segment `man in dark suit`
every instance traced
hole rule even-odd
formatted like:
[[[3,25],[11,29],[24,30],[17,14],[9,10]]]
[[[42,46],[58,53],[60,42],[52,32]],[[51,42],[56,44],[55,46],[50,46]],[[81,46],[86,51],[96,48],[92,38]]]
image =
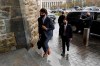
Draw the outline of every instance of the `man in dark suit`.
[[[93,18],[90,12],[86,12],[85,16],[83,17],[85,18],[79,18],[84,21],[84,28],[90,28],[91,27]]]
[[[87,28],[90,28],[92,24],[92,18],[93,20],[91,13],[89,12],[86,13],[86,18],[82,20],[86,21],[85,22],[85,26],[83,27]]]
[[[62,11],[62,15],[60,15],[58,19],[59,29],[59,36],[61,36],[61,26],[63,25],[63,21],[65,17],[64,11],[63,13]]]
[[[50,49],[48,45],[48,43],[51,38],[53,34],[52,33],[54,32],[52,32],[54,28],[53,21],[48,17],[47,16],[47,10],[43,8],[40,10],[40,18],[39,16],[38,21],[39,27],[38,25],[39,29],[39,36],[41,41],[42,41],[41,45],[44,51],[44,56],[46,56],[50,54],[50,50],[48,49]]]
[[[80,19],[81,23],[80,26],[79,24],[80,28],[82,34],[84,30],[84,28],[91,28],[93,18],[93,14],[92,13],[94,12],[89,13],[91,12],[87,12],[82,14],[81,13]]]
[[[68,24],[68,22],[66,18],[63,20],[64,23],[62,27],[60,28],[62,29],[61,32],[62,44],[62,52],[61,56],[65,56],[65,44],[67,47],[67,51],[69,51],[69,46],[70,44],[69,43],[72,39],[72,28],[70,24]]]

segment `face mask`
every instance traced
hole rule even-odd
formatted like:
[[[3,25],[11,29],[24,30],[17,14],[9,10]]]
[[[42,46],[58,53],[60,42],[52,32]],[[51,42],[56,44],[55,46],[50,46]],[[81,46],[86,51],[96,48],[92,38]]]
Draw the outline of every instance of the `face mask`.
[[[41,19],[42,18],[46,15],[40,15]]]

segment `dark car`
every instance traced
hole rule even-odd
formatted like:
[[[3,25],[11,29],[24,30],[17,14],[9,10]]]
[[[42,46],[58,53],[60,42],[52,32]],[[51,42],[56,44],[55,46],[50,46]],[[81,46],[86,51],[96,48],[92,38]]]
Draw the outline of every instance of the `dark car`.
[[[48,17],[51,18],[54,23],[55,23],[55,20],[56,18],[54,14],[48,14]]]
[[[82,32],[82,34],[85,27],[85,21],[80,19],[81,16],[87,12],[69,12],[67,16],[67,18],[69,22],[72,26],[74,32]],[[92,24],[90,30],[90,34],[95,35],[96,35],[100,36],[100,12],[90,12],[92,17],[93,17],[92,22]]]
[[[91,30],[90,31],[91,33],[89,34],[100,36],[100,12],[95,13],[97,12],[95,12],[93,23],[91,26]]]

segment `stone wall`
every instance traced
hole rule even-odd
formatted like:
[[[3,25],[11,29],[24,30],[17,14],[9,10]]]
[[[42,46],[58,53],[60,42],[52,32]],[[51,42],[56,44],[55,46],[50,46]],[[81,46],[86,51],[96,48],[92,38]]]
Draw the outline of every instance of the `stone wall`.
[[[9,24],[10,20],[10,18],[11,14],[10,16],[11,10],[11,5],[10,7],[11,3],[11,0],[9,0],[5,2],[4,0],[0,0],[0,53],[3,52],[12,51],[10,50],[15,50],[16,49],[15,45],[16,47],[16,42],[14,33],[12,32],[10,32],[10,22]]]
[[[16,43],[15,36],[13,32],[9,32],[8,28],[10,27],[5,25],[8,23],[6,23],[6,19],[0,19],[0,54],[2,52],[6,52],[11,50],[15,50],[16,48],[15,49]],[[7,20],[7,22],[8,22],[8,21]]]
[[[26,32],[27,36],[27,40],[30,40],[27,42],[31,42],[31,44],[35,45],[37,43],[39,35],[38,34],[38,24],[37,20],[39,15],[39,7],[36,0],[20,0],[21,9],[23,18],[24,18],[25,24],[29,26],[24,27],[27,29]],[[30,33],[29,34],[29,32],[30,32]]]
[[[0,53],[9,51],[13,50],[17,50],[16,49],[15,45],[16,47],[16,42],[15,38],[14,33],[8,33],[0,35]]]
[[[3,12],[2,15],[0,12],[0,52],[4,52],[12,50],[13,49],[11,48],[16,49],[16,47],[25,48],[23,47],[27,48],[25,47],[30,47],[32,43],[33,46],[36,45],[36,44],[38,40],[38,24],[37,20],[39,15],[39,7],[37,3],[37,0],[5,0],[7,1],[3,0],[0,0],[1,6],[0,5],[0,10],[4,11]],[[1,17],[1,16],[5,16],[6,17]]]

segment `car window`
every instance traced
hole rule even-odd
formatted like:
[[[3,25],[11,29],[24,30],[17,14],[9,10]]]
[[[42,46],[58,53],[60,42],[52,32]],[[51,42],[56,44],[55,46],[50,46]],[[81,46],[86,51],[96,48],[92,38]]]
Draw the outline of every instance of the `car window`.
[[[97,16],[97,20],[99,20],[100,22],[100,12]]]
[[[47,15],[50,16],[54,16],[52,15]]]

